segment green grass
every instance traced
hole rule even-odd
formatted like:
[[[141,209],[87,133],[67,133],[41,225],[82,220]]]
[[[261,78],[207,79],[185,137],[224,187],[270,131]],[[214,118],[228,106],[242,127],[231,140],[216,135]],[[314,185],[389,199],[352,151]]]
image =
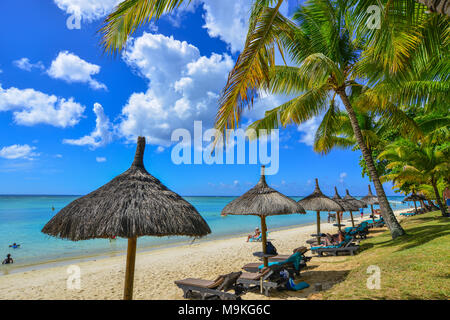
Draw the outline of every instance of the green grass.
[[[351,270],[342,282],[340,282],[322,294],[322,299],[450,299],[450,219],[441,217],[439,211],[407,218],[401,223],[408,234],[395,240],[391,239],[389,232],[385,232],[380,235],[362,241],[360,253],[343,261],[346,265],[350,266]],[[366,269],[371,265],[378,266],[381,270],[381,289],[368,290],[366,283],[369,276]]]

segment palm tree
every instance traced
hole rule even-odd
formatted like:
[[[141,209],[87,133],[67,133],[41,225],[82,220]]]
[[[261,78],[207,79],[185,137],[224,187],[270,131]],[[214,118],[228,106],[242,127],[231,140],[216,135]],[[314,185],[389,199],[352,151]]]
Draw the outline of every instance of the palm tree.
[[[262,88],[269,78],[267,66],[274,66],[274,47],[283,47],[291,52],[295,52],[304,40],[302,32],[296,32],[293,24],[278,12],[283,0],[255,0],[253,5],[246,45],[232,74],[248,80],[244,83],[239,84],[231,78],[227,89],[234,87],[232,95],[228,94],[229,101],[238,102],[238,107],[234,116],[234,120],[238,120],[242,106],[241,102],[251,101],[257,88]],[[189,4],[191,0],[124,0],[107,18],[103,26],[99,31],[102,36],[101,43],[106,53],[117,54],[125,47],[128,37],[136,31],[138,27],[178,8],[183,2]],[[395,57],[391,59],[384,59],[384,66],[399,66],[398,61],[405,61],[405,52],[414,50],[407,40],[402,42],[392,36],[398,34],[404,35],[405,32],[394,32],[381,30],[377,35],[384,34],[389,38],[389,42],[377,41],[377,37],[372,37],[373,43],[390,44],[389,49],[401,48],[386,57]],[[342,85],[334,92],[340,96],[346,108],[351,106],[344,91],[353,85],[352,81],[347,82],[347,77],[343,82],[343,76],[351,75],[351,63],[348,70],[333,70],[334,66],[326,58],[320,62],[324,68],[325,73],[317,74],[323,80],[327,72],[334,83]],[[408,23],[402,24],[404,30],[411,31],[411,27],[423,29],[421,34],[425,35],[427,28],[422,28],[423,24],[406,17],[414,17],[408,13],[421,12],[407,4],[408,12],[401,17]],[[234,111],[221,109],[219,116],[218,128],[224,128],[228,125],[234,126],[233,120],[229,119],[226,115]],[[309,99],[326,99],[323,94],[326,88],[322,87],[303,97],[303,103]],[[348,1],[333,1],[334,6],[340,7],[339,13],[340,19],[351,5]],[[391,229],[394,237],[404,233],[393,216],[386,219],[389,226],[393,217],[393,225]],[[413,0],[393,0],[394,5],[388,6],[393,12],[398,13],[398,4],[409,3]],[[425,84],[412,83],[413,88],[422,95]],[[363,3],[359,6],[362,12],[367,9],[367,0],[357,0],[353,4]],[[301,78],[295,79],[297,70],[293,69],[291,75],[292,84],[300,84]],[[330,5],[331,1],[316,1],[317,5],[325,8]],[[377,193],[382,192],[379,197],[386,198],[380,183],[376,183]],[[422,40],[421,44],[422,52],[426,53],[430,46]],[[311,57],[312,67],[319,62],[322,56]],[[313,115],[318,109],[311,108],[308,113],[303,113],[304,118]],[[383,205],[387,208],[386,215],[391,216],[392,211],[386,201]],[[359,145],[361,141],[361,135],[356,133],[358,128],[355,128],[355,137]],[[311,55],[313,47],[318,47],[316,43],[310,48],[302,51]],[[381,57],[380,50],[375,50],[374,61]],[[338,21],[339,28],[328,28],[330,32],[341,29],[342,21]],[[297,62],[306,60],[306,56],[296,56]],[[354,114],[349,113],[353,128],[355,123]],[[397,21],[392,20],[390,26],[397,25]],[[320,42],[324,38],[318,38],[312,42]],[[367,152],[362,149],[365,160]],[[329,44],[336,47],[337,41]],[[361,19],[357,25],[365,24]],[[294,86],[290,89],[302,89]],[[297,113],[297,121],[301,119]],[[385,18],[392,15],[384,14]],[[389,63],[392,59],[396,63]],[[303,68],[307,69],[308,63]],[[322,30],[324,34],[328,30]],[[288,67],[285,72],[289,73]],[[388,0],[379,0],[385,2]]]
[[[310,0],[293,16],[298,25],[282,16],[278,10],[282,1],[277,1],[274,8],[259,4],[254,6],[245,48],[240,55],[235,66],[230,75],[222,96],[216,122],[217,128],[221,130],[234,127],[238,124],[243,107],[251,105],[252,100],[259,90],[265,90],[275,94],[282,94],[296,97],[266,113],[265,117],[251,126],[256,129],[269,129],[278,127],[279,120],[283,126],[293,123],[298,124],[325,111],[331,104],[333,111],[335,99],[339,97],[346,110],[355,140],[362,153],[379,199],[382,212],[393,238],[405,233],[394,216],[377,173],[372,155],[366,143],[358,122],[357,114],[350,100],[352,91],[359,91],[363,86],[356,81],[354,71],[360,57],[362,42],[352,34],[352,29],[345,23],[351,14],[350,1]],[[274,47],[280,48],[299,67],[274,65]],[[397,112],[397,108],[384,108],[384,115],[388,117]]]
[[[360,150],[354,137],[354,133],[348,115],[345,111],[330,107],[330,108],[325,114],[316,132],[313,147],[315,151],[324,155],[329,153],[333,148]],[[391,124],[388,119],[377,117],[376,113],[372,112],[363,112],[355,108],[356,113],[359,126],[366,145],[373,157],[376,158],[380,151],[388,142],[386,138],[388,134],[391,135]],[[385,172],[385,161],[376,161],[375,166],[379,175]],[[364,159],[360,160],[363,175],[369,175]]]
[[[450,17],[450,1],[448,0],[415,0],[418,2],[424,5],[432,12],[436,12]]]
[[[380,154],[379,158],[390,161],[387,167],[393,171],[387,175],[380,177],[383,181],[406,182],[423,184],[421,183],[429,184],[433,189],[435,198],[444,217],[449,217],[445,207],[442,203],[438,186],[439,181],[449,176],[450,172],[449,153],[449,145],[443,146],[434,144],[416,143],[405,139],[401,139],[387,146],[385,151]]]

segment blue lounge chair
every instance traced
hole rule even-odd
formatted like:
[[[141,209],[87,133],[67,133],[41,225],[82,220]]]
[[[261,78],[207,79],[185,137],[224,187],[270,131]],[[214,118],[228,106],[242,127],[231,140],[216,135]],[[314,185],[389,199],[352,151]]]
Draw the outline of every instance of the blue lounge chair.
[[[355,237],[358,236],[362,239],[363,239],[367,238],[368,230],[368,223],[364,221],[365,222],[361,222],[358,226],[354,227],[348,227],[344,229],[344,232],[348,235]]]
[[[321,246],[311,247],[311,251],[314,253],[318,254],[319,257],[322,257],[324,253],[328,253],[337,257],[338,253],[348,253],[353,256],[355,252],[359,249],[359,245],[354,244],[354,237],[352,237],[348,235],[346,235],[344,240],[339,243],[335,245],[325,246]]]

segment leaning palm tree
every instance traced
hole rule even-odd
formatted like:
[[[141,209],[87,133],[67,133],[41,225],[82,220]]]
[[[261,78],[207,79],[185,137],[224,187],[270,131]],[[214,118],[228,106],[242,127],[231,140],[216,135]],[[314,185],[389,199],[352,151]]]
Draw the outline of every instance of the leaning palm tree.
[[[269,7],[270,1],[263,5],[259,3],[253,7],[246,44],[229,76],[227,84],[223,92],[216,121],[216,127],[221,130],[234,128],[238,125],[242,111],[247,106],[251,107],[253,99],[261,89],[274,94],[284,94],[295,98],[266,113],[265,117],[251,125],[255,129],[269,129],[292,124],[299,124],[323,112],[339,98],[344,106],[352,128],[355,139],[362,153],[379,198],[382,212],[393,238],[405,234],[392,211],[377,173],[371,153],[366,144],[358,122],[357,115],[350,100],[352,90],[361,90],[362,84],[358,83],[353,72],[360,57],[362,42],[352,34],[352,29],[345,23],[351,12],[351,1],[341,0],[310,0],[293,15],[297,24],[283,16],[279,11],[281,0],[273,7]],[[274,52],[277,47],[298,66],[275,65]],[[389,107],[384,109],[384,116],[389,117],[399,109]]]
[[[438,185],[439,181],[450,175],[450,165],[449,158],[450,154],[449,144],[443,146],[434,144],[416,143],[403,139],[401,139],[387,146],[385,151],[380,154],[379,158],[384,159],[389,161],[388,168],[392,170],[390,173],[381,177],[383,181],[405,182],[429,184],[433,189],[435,197],[444,218],[449,216],[446,210],[446,206],[442,203],[440,193],[438,189]]]

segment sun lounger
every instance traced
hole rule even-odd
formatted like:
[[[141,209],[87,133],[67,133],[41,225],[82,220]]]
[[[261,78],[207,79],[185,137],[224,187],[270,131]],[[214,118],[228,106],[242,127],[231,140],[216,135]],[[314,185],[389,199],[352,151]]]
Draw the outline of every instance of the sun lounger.
[[[297,252],[298,252],[302,255],[302,259],[306,262],[307,262],[312,259],[310,258],[312,257],[306,257],[304,254],[309,250],[307,247],[303,246],[299,247],[294,249],[292,254],[286,255],[280,254],[269,258],[269,262],[278,261],[283,261],[287,259]]]
[[[282,266],[292,275],[299,275],[301,270],[306,267],[306,263],[307,259],[301,252],[298,251],[287,257],[285,259],[281,259],[281,256],[276,256],[277,258],[273,258],[269,259],[269,266],[273,266],[277,265]],[[256,273],[262,270],[265,266],[260,262],[255,263],[250,263],[243,266],[243,269],[246,271]]]
[[[202,300],[211,299],[232,300],[239,300],[241,296],[245,291],[243,287],[236,284],[237,279],[242,275],[242,272],[236,272],[225,275],[221,275],[213,281],[209,280],[191,278],[175,281],[176,285],[183,290],[183,297],[188,298],[193,297],[193,293],[198,293]],[[235,293],[227,292],[233,289]]]
[[[383,217],[380,217],[380,218],[374,221],[364,221],[367,222],[368,226],[371,228],[376,228],[383,227],[385,224]]]
[[[352,236],[351,238],[346,236],[346,238],[348,238],[336,245],[326,246],[321,246],[313,247],[312,246],[311,251],[315,253],[320,257],[322,257],[324,253],[330,254],[336,256],[340,253],[348,253],[353,256],[355,252],[359,249],[359,245],[358,245],[354,243],[354,239]]]
[[[237,280],[237,284],[243,285],[248,291],[258,290],[266,296],[270,296],[271,291],[285,287],[286,283],[289,279],[284,279],[280,274],[281,270],[285,268],[281,265],[274,265],[264,268],[259,272],[244,272]]]
[[[354,227],[348,227],[344,229],[345,234],[355,237],[358,236],[362,239],[363,239],[367,238],[368,232],[368,227],[369,227],[367,222],[361,222],[358,226]]]

